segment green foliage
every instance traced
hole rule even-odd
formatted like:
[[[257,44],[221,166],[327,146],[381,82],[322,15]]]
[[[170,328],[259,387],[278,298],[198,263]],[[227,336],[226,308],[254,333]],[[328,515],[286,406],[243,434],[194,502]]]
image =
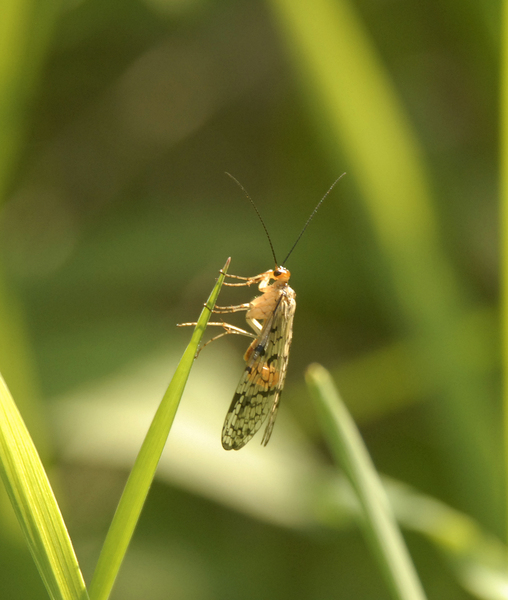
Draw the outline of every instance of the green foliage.
[[[444,1],[389,3],[283,0],[228,2],[141,0],[71,3],[5,0],[0,7],[0,370],[49,472],[83,573],[95,598],[111,598],[217,598],[389,598],[390,591],[376,565],[389,562],[390,550],[373,562],[355,526],[362,504],[331,466],[329,453],[319,451],[330,424],[319,422],[299,374],[314,360],[329,366],[379,472],[395,519],[407,531],[409,551],[428,597],[458,600],[506,597],[505,488],[497,290],[497,217],[498,139],[502,137],[502,190],[506,197],[506,133],[498,125],[499,4]],[[201,353],[158,468],[156,485],[147,493],[179,401],[157,403],[166,388],[168,365],[177,365],[187,334],[173,325],[196,315],[217,265],[232,253],[235,274],[252,276],[272,266],[269,247],[251,209],[223,172],[232,172],[257,202],[279,255],[286,254],[316,202],[341,172],[348,172],[323,205],[288,262],[298,302],[287,384],[273,438],[265,449],[254,440],[240,453],[224,453],[220,447],[220,427],[241,371],[245,341],[224,339]],[[11,600],[46,597],[5,504],[11,502],[50,594],[83,594],[83,583],[66,530],[35,449],[5,387],[3,394],[2,450],[8,499],[0,497],[3,527],[0,533],[0,585]],[[222,304],[247,302],[256,290],[229,290]],[[394,582],[406,566],[380,570]],[[506,57],[502,56],[502,90],[506,85]],[[393,534],[376,536],[377,548]]]
[[[131,472],[106,538],[90,588],[90,597],[94,600],[108,599],[110,594],[139,518],[155,474],[163,450],[173,422],[200,343],[221,288],[230,260],[228,259],[206,304],[197,323],[194,333],[155,415]]]
[[[354,422],[340,398],[329,373],[322,366],[314,364],[310,366],[307,372],[307,378],[310,390],[315,398],[322,428],[330,446],[335,459],[344,469],[361,505],[361,523],[394,598],[398,600],[423,600],[425,596],[396,523],[389,501]]]
[[[57,600],[83,600],[88,597],[80,570],[62,516],[36,449],[16,407],[4,381],[0,377],[0,471],[2,479],[35,562],[51,598]]]

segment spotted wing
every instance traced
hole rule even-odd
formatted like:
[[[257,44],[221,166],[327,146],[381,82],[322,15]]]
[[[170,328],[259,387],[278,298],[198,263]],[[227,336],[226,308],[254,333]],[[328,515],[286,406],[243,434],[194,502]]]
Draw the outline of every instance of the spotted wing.
[[[294,291],[289,288],[283,293],[272,315],[266,319],[259,335],[251,345],[252,351],[248,359],[244,372],[237,388],[225,420],[222,432],[222,446],[227,450],[242,448],[255,435],[268,415],[271,415],[261,443],[266,445],[270,438],[274,424],[286,375],[289,351],[292,338],[292,326],[296,304]]]

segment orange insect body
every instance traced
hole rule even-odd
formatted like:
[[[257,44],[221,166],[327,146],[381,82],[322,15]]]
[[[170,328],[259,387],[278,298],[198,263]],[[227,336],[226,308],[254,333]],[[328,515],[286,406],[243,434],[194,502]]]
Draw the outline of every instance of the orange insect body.
[[[224,331],[207,342],[207,344],[225,335],[238,334],[254,338],[244,355],[245,367],[224,422],[222,433],[222,445],[225,450],[239,450],[253,437],[268,417],[268,422],[262,440],[263,445],[267,444],[271,436],[286,376],[289,351],[292,339],[293,322],[296,305],[296,294],[288,284],[291,274],[283,265],[253,277],[244,277],[227,274],[225,277],[242,281],[242,283],[223,283],[227,286],[249,286],[257,283],[261,295],[250,302],[232,306],[215,306],[213,313],[233,313],[246,310],[246,321],[255,333],[249,332],[224,322],[209,322],[208,325],[222,327]],[[318,209],[342,175],[332,185],[314,209],[282,264],[285,264]],[[256,206],[242,185],[230,175],[243,191],[257,213],[268,239],[276,265],[278,265],[273,246],[265,224]],[[180,326],[196,325],[196,323],[185,323]]]
[[[275,269],[267,271],[252,279],[256,281],[260,281],[258,288],[263,295],[256,298],[249,303],[250,307],[246,315],[246,319],[265,319],[272,314],[275,307],[280,298],[280,292],[287,284],[290,278],[290,271],[282,266]],[[275,281],[270,284],[271,279]]]
[[[296,294],[288,284],[290,273],[285,267],[277,267],[257,276],[245,279],[244,284],[225,284],[229,285],[248,285],[257,284],[262,295],[245,304],[231,307],[215,307],[220,311],[236,312],[245,309],[247,322],[256,334],[244,356],[246,365],[225,420],[222,435],[222,446],[228,450],[242,448],[254,435],[268,416],[268,423],[262,441],[265,446],[270,439],[278,408],[287,370],[287,364],[292,335],[292,326],[296,303]]]
[[[293,299],[297,296],[294,291],[288,284],[290,276],[290,271],[283,267],[277,267],[276,269],[268,271],[250,279],[246,285],[259,282],[258,288],[262,295],[253,299],[250,303],[246,315],[246,320],[254,330],[261,331],[262,328],[258,321],[265,320],[273,314],[281,298],[281,293],[284,289],[288,295]],[[256,347],[257,341],[256,338],[250,345],[244,355],[244,360],[247,362],[250,357],[253,350]],[[271,279],[275,281],[270,284]]]

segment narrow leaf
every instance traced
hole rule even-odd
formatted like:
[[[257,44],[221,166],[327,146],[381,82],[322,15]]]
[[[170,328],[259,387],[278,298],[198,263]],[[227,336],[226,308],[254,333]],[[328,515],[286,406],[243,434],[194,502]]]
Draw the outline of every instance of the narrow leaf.
[[[503,2],[502,18],[501,79],[501,96],[500,109],[501,127],[500,131],[501,135],[500,191],[501,243],[501,270],[500,274],[502,295],[501,302],[503,388],[504,422],[505,470],[508,466],[508,2]],[[504,482],[508,482],[508,477],[505,472]],[[508,504],[505,511],[508,518]],[[508,495],[505,491],[505,497],[508,501]]]
[[[38,453],[3,378],[0,375],[0,474],[40,574],[51,598],[55,600],[83,600],[88,598],[83,578],[63,519]]]
[[[90,598],[94,600],[106,600],[110,594],[126,553],[154,477],[156,469],[172,425],[199,345],[220,291],[231,259],[228,259],[200,316],[190,342],[179,364],[155,415],[125,487],[104,544],[90,588]]]
[[[322,366],[315,364],[309,367],[306,377],[311,393],[315,400],[322,427],[335,460],[342,466],[362,506],[362,523],[364,531],[394,598],[398,600],[425,600],[425,595],[395,519],[385,491],[355,424],[341,399],[330,375]]]

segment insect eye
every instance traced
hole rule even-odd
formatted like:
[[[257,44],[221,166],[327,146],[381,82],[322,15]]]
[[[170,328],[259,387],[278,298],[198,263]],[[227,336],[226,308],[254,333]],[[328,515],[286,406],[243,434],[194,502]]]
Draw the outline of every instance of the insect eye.
[[[281,271],[277,269],[277,270],[274,271],[273,274],[275,277],[279,277],[281,275]]]

